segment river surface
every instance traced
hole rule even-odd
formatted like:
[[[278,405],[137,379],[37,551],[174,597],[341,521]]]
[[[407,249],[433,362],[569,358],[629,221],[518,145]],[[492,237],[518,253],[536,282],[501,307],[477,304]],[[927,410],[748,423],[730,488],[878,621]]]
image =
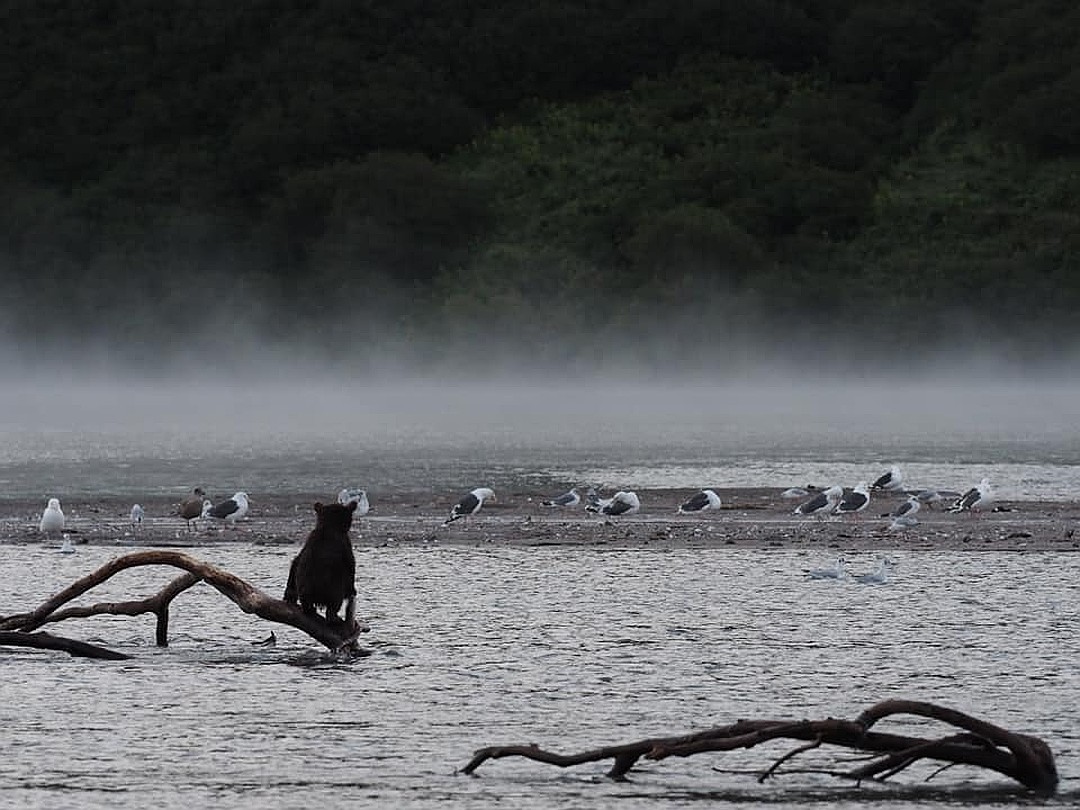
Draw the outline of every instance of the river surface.
[[[94,662],[53,653],[0,648],[3,804],[20,807],[501,807],[865,806],[870,800],[895,808],[1080,804],[1080,675],[1080,555],[1066,553],[902,552],[890,583],[877,587],[806,580],[804,570],[830,562],[805,549],[694,549],[503,548],[395,547],[358,550],[360,612],[371,626],[366,659],[336,660],[299,632],[276,626],[276,647],[252,646],[271,630],[204,585],[174,603],[169,648],[153,648],[153,619],[101,618],[68,622],[59,632],[128,652],[131,662]],[[74,393],[38,386],[0,392],[0,479],[6,495],[181,493],[195,481],[216,489],[332,491],[343,481],[378,488],[460,488],[478,481],[543,485],[585,479],[641,486],[764,485],[867,478],[899,462],[910,477],[959,488],[989,473],[1007,497],[1073,498],[1080,459],[1077,398],[1067,386],[984,385],[980,390],[816,384],[800,390],[772,384],[741,388],[686,386],[567,388],[403,389],[310,400],[293,392],[80,388]],[[890,696],[935,701],[1045,739],[1054,749],[1063,781],[1057,799],[1029,801],[992,774],[954,767],[924,784],[933,767],[919,766],[890,786],[854,786],[823,774],[791,773],[760,786],[745,770],[766,768],[785,746],[640,764],[629,783],[609,783],[604,762],[563,770],[515,758],[485,763],[475,779],[454,774],[482,745],[517,742],[570,751],[754,718],[848,717]],[[116,548],[89,545],[68,556],[37,545],[0,545],[0,615],[24,611],[115,556]],[[271,592],[279,590],[295,548],[228,544],[189,550]],[[125,572],[88,595],[91,602],[149,595],[174,573],[140,568]],[[836,765],[824,752],[811,752],[789,765]],[[904,732],[943,734],[941,727],[915,722]],[[849,560],[855,570],[870,570],[872,553]]]

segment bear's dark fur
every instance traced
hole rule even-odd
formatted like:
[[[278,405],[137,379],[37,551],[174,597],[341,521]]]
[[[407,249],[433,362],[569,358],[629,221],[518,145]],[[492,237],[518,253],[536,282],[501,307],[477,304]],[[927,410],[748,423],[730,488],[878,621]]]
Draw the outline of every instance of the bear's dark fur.
[[[285,602],[298,603],[305,613],[316,614],[319,606],[325,607],[326,620],[337,622],[341,620],[338,614],[342,603],[346,603],[346,623],[352,627],[355,614],[355,559],[349,533],[357,503],[353,501],[347,505],[315,503],[316,526],[305,541],[304,546],[292,562],[284,595]]]

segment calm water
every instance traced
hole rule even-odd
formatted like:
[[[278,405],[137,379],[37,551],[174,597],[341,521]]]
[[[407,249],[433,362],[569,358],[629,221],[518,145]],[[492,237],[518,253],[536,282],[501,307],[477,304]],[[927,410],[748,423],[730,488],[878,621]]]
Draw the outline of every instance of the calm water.
[[[332,660],[304,635],[279,627],[274,649],[251,646],[270,630],[203,585],[174,604],[171,647],[154,649],[152,618],[71,622],[62,631],[134,654],[129,663],[90,662],[53,654],[1,649],[4,802],[23,807],[544,807],[753,805],[862,807],[871,796],[892,807],[1015,806],[1017,797],[993,775],[954,768],[922,786],[930,767],[914,771],[896,787],[857,789],[826,777],[793,774],[767,785],[713,768],[762,768],[785,747],[645,764],[627,785],[602,780],[607,762],[561,770],[515,759],[486,763],[478,780],[453,775],[478,746],[527,741],[563,751],[697,729],[743,717],[851,716],[878,699],[903,696],[941,702],[1047,739],[1058,756],[1064,808],[1080,802],[1080,719],[1074,705],[1080,690],[1080,556],[1068,554],[904,553],[892,583],[879,587],[806,581],[802,570],[829,562],[822,552],[721,549],[692,551],[425,547],[360,550],[361,613],[371,622],[370,657],[350,663]],[[869,477],[896,461],[931,485],[961,487],[989,472],[1006,496],[1070,497],[1079,479],[1078,399],[1067,386],[756,386],[739,387],[439,388],[358,389],[315,401],[292,390],[83,386],[76,389],[10,387],[0,394],[0,484],[6,494],[182,492],[196,480],[213,489],[283,492],[336,489],[342,481],[380,489],[552,483],[583,478],[641,485],[774,485]],[[85,547],[67,557],[41,547],[0,545],[0,614],[26,610],[115,555],[115,548]],[[274,593],[281,588],[294,548],[215,546],[191,551]],[[91,595],[90,602],[151,593],[173,574],[142,569],[124,573]],[[854,569],[870,569],[874,556],[851,552]]]

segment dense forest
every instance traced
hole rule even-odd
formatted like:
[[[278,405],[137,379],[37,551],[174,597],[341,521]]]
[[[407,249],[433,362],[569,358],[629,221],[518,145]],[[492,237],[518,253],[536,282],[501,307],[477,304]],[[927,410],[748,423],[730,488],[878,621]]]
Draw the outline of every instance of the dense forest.
[[[840,364],[855,354],[915,358],[956,342],[986,341],[1021,358],[1070,350],[1080,331],[1080,6],[1055,0],[684,0],[502,0],[235,0],[12,0],[0,6],[0,186],[0,337],[20,348],[97,350],[150,364],[169,346],[220,359],[255,348],[300,345],[364,369],[390,356],[431,363],[479,353],[493,361],[592,365],[631,355],[638,362],[740,362],[740,352],[835,353]]]

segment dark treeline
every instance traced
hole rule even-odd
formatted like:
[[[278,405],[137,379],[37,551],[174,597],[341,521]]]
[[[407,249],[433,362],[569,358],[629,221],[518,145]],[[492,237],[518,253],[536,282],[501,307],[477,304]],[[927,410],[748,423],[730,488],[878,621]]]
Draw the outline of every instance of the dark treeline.
[[[806,350],[835,333],[926,348],[956,336],[1060,348],[1073,342],[1080,291],[1080,5],[1052,0],[626,0],[462,2],[307,0],[138,0],[13,0],[0,6],[0,186],[0,329],[18,342],[68,346],[72,336],[151,358],[164,342],[200,350],[257,344],[366,345],[434,360],[485,339],[561,360],[602,361],[616,338],[633,332],[643,355],[699,346],[704,356],[750,335]]]

